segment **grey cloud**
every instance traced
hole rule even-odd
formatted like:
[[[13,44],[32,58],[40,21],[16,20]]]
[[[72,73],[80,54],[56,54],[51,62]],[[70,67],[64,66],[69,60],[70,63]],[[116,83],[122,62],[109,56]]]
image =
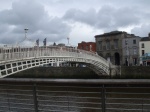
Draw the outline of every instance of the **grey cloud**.
[[[47,12],[45,11],[44,7],[35,0],[24,0],[26,1],[21,1],[13,2],[12,7],[11,9],[7,10],[0,11],[0,42],[3,43],[16,43],[16,41],[21,41],[24,37],[24,28],[28,28],[29,29],[28,33],[28,37],[33,40],[35,41],[37,38],[41,38],[39,39],[42,40],[47,37],[47,40],[52,42],[60,40],[67,37],[69,35],[70,31],[70,25],[69,27],[66,23],[65,24],[61,18],[49,16]]]
[[[121,8],[116,11],[114,15],[114,17],[116,21],[116,25],[118,26],[127,27],[125,26],[135,25],[139,24],[141,21],[141,17],[140,19],[139,15],[142,15],[141,11],[137,10],[139,9],[134,9],[138,7],[134,7],[130,8],[131,7],[127,8],[129,7],[123,7],[125,8]]]
[[[74,9],[68,10],[64,16],[65,19],[68,20],[76,21],[84,23],[89,25],[95,28],[99,28],[104,30],[107,29],[116,29],[120,27],[126,27],[132,25],[136,25],[140,23],[140,19],[141,19],[138,15],[142,13],[137,11],[136,12],[137,8],[135,11],[134,7],[132,8],[126,8],[128,7],[120,8],[118,9],[108,5],[106,6],[104,6],[96,12],[93,8],[91,12],[91,10],[86,12],[82,12],[84,11]]]
[[[131,31],[131,33],[138,35],[136,36],[147,37],[148,36],[148,32],[149,34],[150,32],[149,28],[150,30],[150,24],[144,24],[138,27],[133,28]]]
[[[63,18],[69,20],[78,21],[84,23],[90,24],[91,25],[95,24],[96,15],[96,11],[93,9],[91,9],[86,12],[84,12],[80,10],[75,9],[71,9],[67,11]]]

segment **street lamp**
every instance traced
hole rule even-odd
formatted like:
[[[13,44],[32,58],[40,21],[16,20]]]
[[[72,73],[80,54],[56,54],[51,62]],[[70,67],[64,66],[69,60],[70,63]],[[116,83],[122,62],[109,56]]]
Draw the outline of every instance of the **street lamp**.
[[[24,29],[25,31],[25,40],[27,37],[27,31],[30,29],[26,28]]]
[[[69,39],[71,38],[67,37],[68,43],[69,46]]]

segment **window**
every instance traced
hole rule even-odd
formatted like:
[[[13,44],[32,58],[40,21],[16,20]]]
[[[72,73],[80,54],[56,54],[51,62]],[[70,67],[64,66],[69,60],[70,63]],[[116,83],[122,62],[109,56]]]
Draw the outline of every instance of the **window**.
[[[102,41],[98,41],[99,45],[99,50],[102,50]]]
[[[114,48],[117,49],[118,47],[118,39],[115,39],[114,42]]]
[[[144,44],[143,42],[141,47],[144,48]]]
[[[146,51],[142,50],[142,56],[144,56],[145,52]]]
[[[137,53],[137,48],[134,48],[133,50],[133,54],[136,55]]]
[[[133,44],[136,44],[136,40],[133,40]]]
[[[126,55],[129,56],[129,49],[130,48],[126,47]]]
[[[128,40],[125,40],[125,45],[128,45]]]
[[[106,41],[106,49],[109,50],[110,48],[110,41]]]

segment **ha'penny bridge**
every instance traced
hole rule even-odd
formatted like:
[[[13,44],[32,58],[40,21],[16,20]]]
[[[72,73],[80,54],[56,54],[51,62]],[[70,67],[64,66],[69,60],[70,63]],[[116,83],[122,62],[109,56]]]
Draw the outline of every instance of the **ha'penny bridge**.
[[[83,63],[90,68],[95,71],[98,75],[105,76],[113,75],[113,68],[115,72],[115,66],[113,65],[109,62],[95,53],[87,51],[77,49],[73,48],[65,47],[54,47],[56,46],[48,47],[9,47],[5,46],[7,47],[1,47],[0,50],[0,78],[2,78],[16,73],[21,71],[29,69],[34,67],[41,66],[48,64],[59,66],[60,63],[66,62],[70,62]]]

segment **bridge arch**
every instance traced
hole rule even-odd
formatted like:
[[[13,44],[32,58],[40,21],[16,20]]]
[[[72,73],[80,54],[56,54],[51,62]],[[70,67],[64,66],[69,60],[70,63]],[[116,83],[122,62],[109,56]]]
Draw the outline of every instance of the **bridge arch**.
[[[76,49],[72,48],[60,47],[22,47],[15,48],[17,47],[13,47],[9,48],[0,48],[1,49],[0,56],[0,78],[2,78],[13,74],[24,70],[39,66],[46,64],[52,63],[63,62],[80,62],[85,63],[91,68],[99,74],[102,75],[109,75],[110,73],[110,65],[111,65],[108,61],[103,58],[92,52]]]

